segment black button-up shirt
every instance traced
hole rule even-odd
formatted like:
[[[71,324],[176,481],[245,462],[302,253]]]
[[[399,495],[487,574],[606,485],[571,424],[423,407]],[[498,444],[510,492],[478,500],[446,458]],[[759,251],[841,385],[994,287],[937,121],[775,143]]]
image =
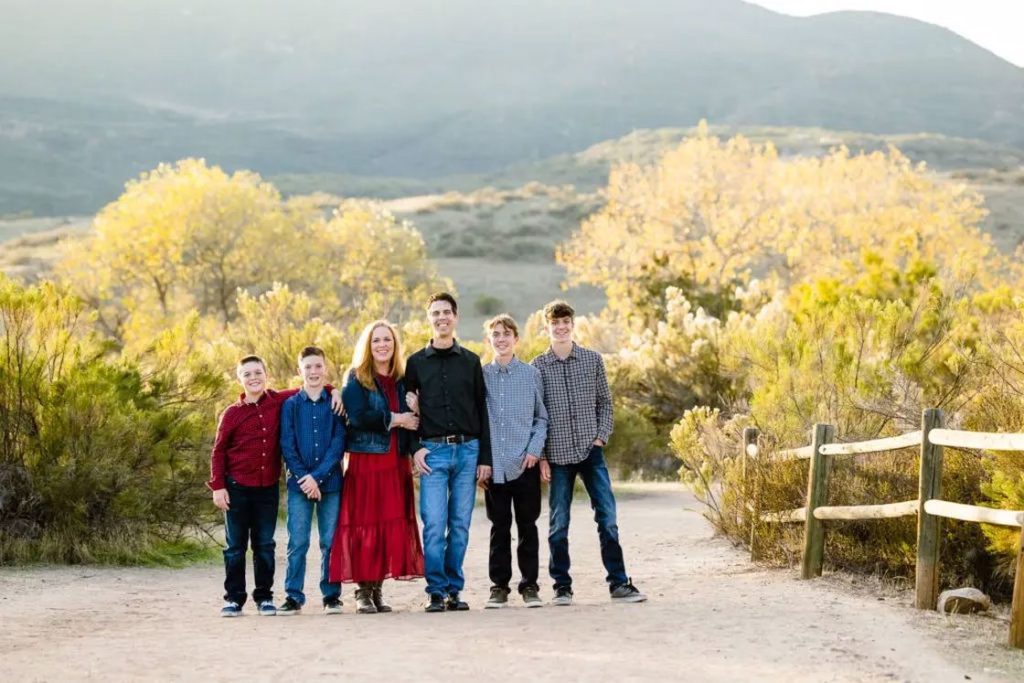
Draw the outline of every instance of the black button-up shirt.
[[[479,464],[490,466],[492,461],[488,415],[486,405],[486,389],[479,357],[471,351],[460,346],[456,341],[450,349],[437,349],[431,344],[410,356],[407,362],[405,380],[408,391],[418,391],[420,420],[418,439],[428,439],[456,435],[479,439]],[[413,445],[413,453],[421,447],[417,439]]]

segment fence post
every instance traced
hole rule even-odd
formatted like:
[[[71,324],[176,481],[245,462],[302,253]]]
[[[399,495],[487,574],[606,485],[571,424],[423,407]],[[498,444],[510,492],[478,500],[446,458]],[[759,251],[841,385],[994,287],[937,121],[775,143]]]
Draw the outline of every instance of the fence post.
[[[758,499],[759,488],[758,483],[758,465],[753,462],[755,456],[750,452],[752,445],[756,450],[759,431],[756,427],[746,427],[743,432],[742,447],[743,451],[742,455],[743,501],[750,518],[750,539],[749,543],[751,560],[756,561],[757,557],[756,546],[756,529],[760,513]]]
[[[937,605],[939,584],[939,559],[941,538],[940,533],[941,518],[926,513],[924,506],[927,500],[940,498],[943,463],[943,446],[932,444],[929,435],[932,429],[943,427],[943,415],[940,409],[927,409],[923,411],[921,424],[922,440],[920,455],[917,538],[916,583],[916,609],[935,609]]]
[[[824,540],[824,527],[822,522],[813,516],[814,510],[826,503],[828,486],[832,457],[819,452],[820,446],[832,442],[834,435],[833,425],[823,424],[815,424],[812,439],[812,451],[808,479],[805,532],[801,579],[809,579],[821,576],[823,562]]]
[[[1019,548],[1016,561],[1014,587],[1012,600],[1009,642],[1010,647],[1024,649],[1024,529],[1022,529]]]

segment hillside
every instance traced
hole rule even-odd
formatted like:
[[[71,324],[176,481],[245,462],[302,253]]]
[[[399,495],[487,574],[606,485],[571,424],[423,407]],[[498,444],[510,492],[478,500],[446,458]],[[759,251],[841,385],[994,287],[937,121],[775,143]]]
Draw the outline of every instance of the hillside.
[[[0,26],[0,60],[18,68],[0,69],[0,214],[29,210],[39,215],[90,212],[116,196],[121,182],[159,163],[193,155],[230,168],[248,167],[270,176],[294,173],[345,174],[372,194],[396,178],[427,193],[458,187],[461,178],[546,159],[641,129],[694,124],[700,118],[731,125],[821,126],[834,129],[901,135],[926,131],[1024,148],[1024,71],[942,28],[884,14],[846,12],[807,18],[789,17],[735,0],[637,0],[629,5],[609,0],[504,3],[449,0],[442,14],[432,3],[386,0],[331,3],[295,0],[284,13],[278,5],[246,2],[111,3],[105,0],[40,0],[7,8]]]

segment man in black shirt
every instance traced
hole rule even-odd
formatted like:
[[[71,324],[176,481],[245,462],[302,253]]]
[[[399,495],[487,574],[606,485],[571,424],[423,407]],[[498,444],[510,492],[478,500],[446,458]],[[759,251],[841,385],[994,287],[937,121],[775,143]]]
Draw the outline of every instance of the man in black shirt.
[[[469,528],[475,500],[475,484],[491,477],[491,454],[485,385],[479,356],[458,344],[454,336],[458,318],[457,303],[449,293],[432,294],[428,302],[427,314],[434,333],[429,345],[411,356],[407,361],[405,382],[410,395],[410,406],[420,414],[418,440],[414,445],[414,462],[420,474],[420,513],[423,525],[426,589],[429,596],[426,612],[469,609],[458,593],[464,588],[463,562],[468,544]]]

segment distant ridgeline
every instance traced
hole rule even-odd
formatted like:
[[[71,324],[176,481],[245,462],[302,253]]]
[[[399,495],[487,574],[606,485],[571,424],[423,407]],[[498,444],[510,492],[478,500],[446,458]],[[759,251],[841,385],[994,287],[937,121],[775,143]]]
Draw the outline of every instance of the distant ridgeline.
[[[484,9],[473,0],[448,0],[441,15],[433,5],[389,0],[358,0],[335,4],[296,0],[287,12],[238,0],[209,3],[136,3],[129,8],[99,0],[64,3],[42,0],[6,13],[0,28],[0,63],[18,66],[0,71],[0,215],[30,211],[40,216],[93,212],[118,195],[124,181],[163,162],[198,156],[229,170],[247,167],[265,177],[314,173],[337,184],[343,195],[397,196],[485,186],[516,187],[531,179],[553,184],[576,183],[578,157],[540,177],[535,164],[641,129],[694,125],[700,119],[736,125],[813,126],[891,135],[929,131],[938,135],[985,140],[971,166],[1000,166],[1001,148],[1024,148],[1024,71],[943,28],[883,14],[847,12],[808,18],[787,17],[737,0],[676,0],[524,2]],[[939,136],[924,146],[944,144]]]

